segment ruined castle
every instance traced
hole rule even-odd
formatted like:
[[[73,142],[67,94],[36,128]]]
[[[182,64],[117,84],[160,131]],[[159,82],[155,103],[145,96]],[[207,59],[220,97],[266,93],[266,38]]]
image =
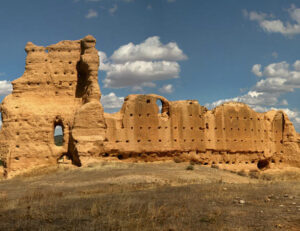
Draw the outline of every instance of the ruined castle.
[[[175,101],[171,102],[161,96],[155,95],[130,95],[125,98],[124,103],[120,111],[112,114],[104,113],[100,100],[101,96],[98,80],[99,56],[95,46],[96,40],[90,35],[80,40],[72,41],[62,41],[56,44],[45,47],[37,46],[29,42],[24,49],[27,53],[25,72],[21,77],[13,81],[13,92],[4,99],[1,106],[2,119],[3,123],[0,135],[0,158],[2,165],[2,171],[5,176],[13,176],[36,167],[57,165],[59,160],[64,156],[70,159],[74,165],[80,166],[86,163],[91,159],[119,159],[149,161],[171,159],[175,157],[187,160],[192,158],[205,165],[238,165],[244,168],[248,166],[262,168],[267,165],[272,167],[281,166],[289,166],[300,167],[300,135],[296,131],[285,113],[281,111],[271,111],[264,113],[257,113],[245,104],[229,102],[210,110],[202,106],[195,100]],[[63,129],[63,146],[56,146],[53,138],[55,128],[59,124]],[[158,106],[157,101],[161,101],[162,108]]]

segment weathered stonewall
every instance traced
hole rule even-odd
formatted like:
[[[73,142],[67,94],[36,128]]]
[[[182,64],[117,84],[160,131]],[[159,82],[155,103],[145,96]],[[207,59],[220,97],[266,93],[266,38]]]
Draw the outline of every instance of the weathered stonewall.
[[[1,106],[1,110],[3,123],[0,135],[0,156],[3,174],[8,177],[13,176],[37,167],[56,165],[62,157],[66,156],[71,159],[73,164],[79,166],[86,163],[91,159],[96,159],[116,157],[120,159],[129,159],[149,161],[167,159],[175,157],[184,160],[193,159],[205,165],[238,165],[245,169],[249,166],[256,166],[261,169],[271,166],[289,166],[300,167],[300,135],[296,131],[285,113],[281,111],[271,111],[264,113],[257,113],[245,104],[232,102],[221,105],[210,111],[194,100],[178,101],[171,102],[163,97],[156,95],[128,95],[120,111],[113,114],[104,113],[100,100],[101,94],[98,82],[99,57],[95,45],[96,39],[89,35],[81,40],[73,41],[63,41],[45,48],[28,43],[25,49],[27,53],[25,72],[20,78],[12,82],[14,91],[4,99]],[[54,130],[57,125],[63,126],[63,146],[56,146],[54,142]],[[158,106],[157,101],[161,101],[162,107]]]

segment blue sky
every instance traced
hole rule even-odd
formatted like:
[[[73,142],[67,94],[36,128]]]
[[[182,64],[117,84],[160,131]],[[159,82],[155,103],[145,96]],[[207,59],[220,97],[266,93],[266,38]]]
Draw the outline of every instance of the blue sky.
[[[77,40],[91,33],[97,40],[97,48],[100,52],[102,66],[99,71],[99,82],[103,96],[102,100],[107,112],[116,111],[127,94],[139,94],[156,93],[164,96],[170,100],[197,99],[199,103],[211,108],[228,100],[240,101],[247,103],[256,110],[261,112],[273,108],[284,109],[300,131],[300,3],[296,1],[283,0],[204,0],[59,0],[9,0],[3,0],[0,6],[0,27],[1,31],[0,42],[0,101],[9,92],[10,82],[24,73],[25,55],[24,47],[28,41],[45,46],[56,43],[61,40]]]

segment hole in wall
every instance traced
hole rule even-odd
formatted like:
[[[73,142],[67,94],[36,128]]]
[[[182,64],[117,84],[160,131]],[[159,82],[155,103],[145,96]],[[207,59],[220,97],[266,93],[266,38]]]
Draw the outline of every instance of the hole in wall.
[[[257,164],[258,169],[264,169],[268,167],[269,167],[269,161],[266,159],[262,159],[264,160],[259,160]]]
[[[54,129],[54,142],[56,146],[63,146],[64,141],[63,138],[64,133],[63,132],[63,126],[60,124],[55,124]]]
[[[123,159],[123,155],[120,154],[116,157],[120,160],[122,160]]]

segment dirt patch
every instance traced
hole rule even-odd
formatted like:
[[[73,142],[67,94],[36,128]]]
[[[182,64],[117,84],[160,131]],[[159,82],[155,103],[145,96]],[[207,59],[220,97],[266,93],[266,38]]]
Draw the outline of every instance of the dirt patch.
[[[0,182],[0,230],[65,230],[199,230],[299,230],[300,224],[300,184],[297,173],[292,174],[292,168],[289,173],[269,170],[262,172],[274,177],[274,180],[249,177],[249,173],[243,176],[223,170],[195,165],[193,171],[186,170],[188,163],[125,163],[95,163],[85,168],[71,169],[61,168],[44,175],[25,177]]]

